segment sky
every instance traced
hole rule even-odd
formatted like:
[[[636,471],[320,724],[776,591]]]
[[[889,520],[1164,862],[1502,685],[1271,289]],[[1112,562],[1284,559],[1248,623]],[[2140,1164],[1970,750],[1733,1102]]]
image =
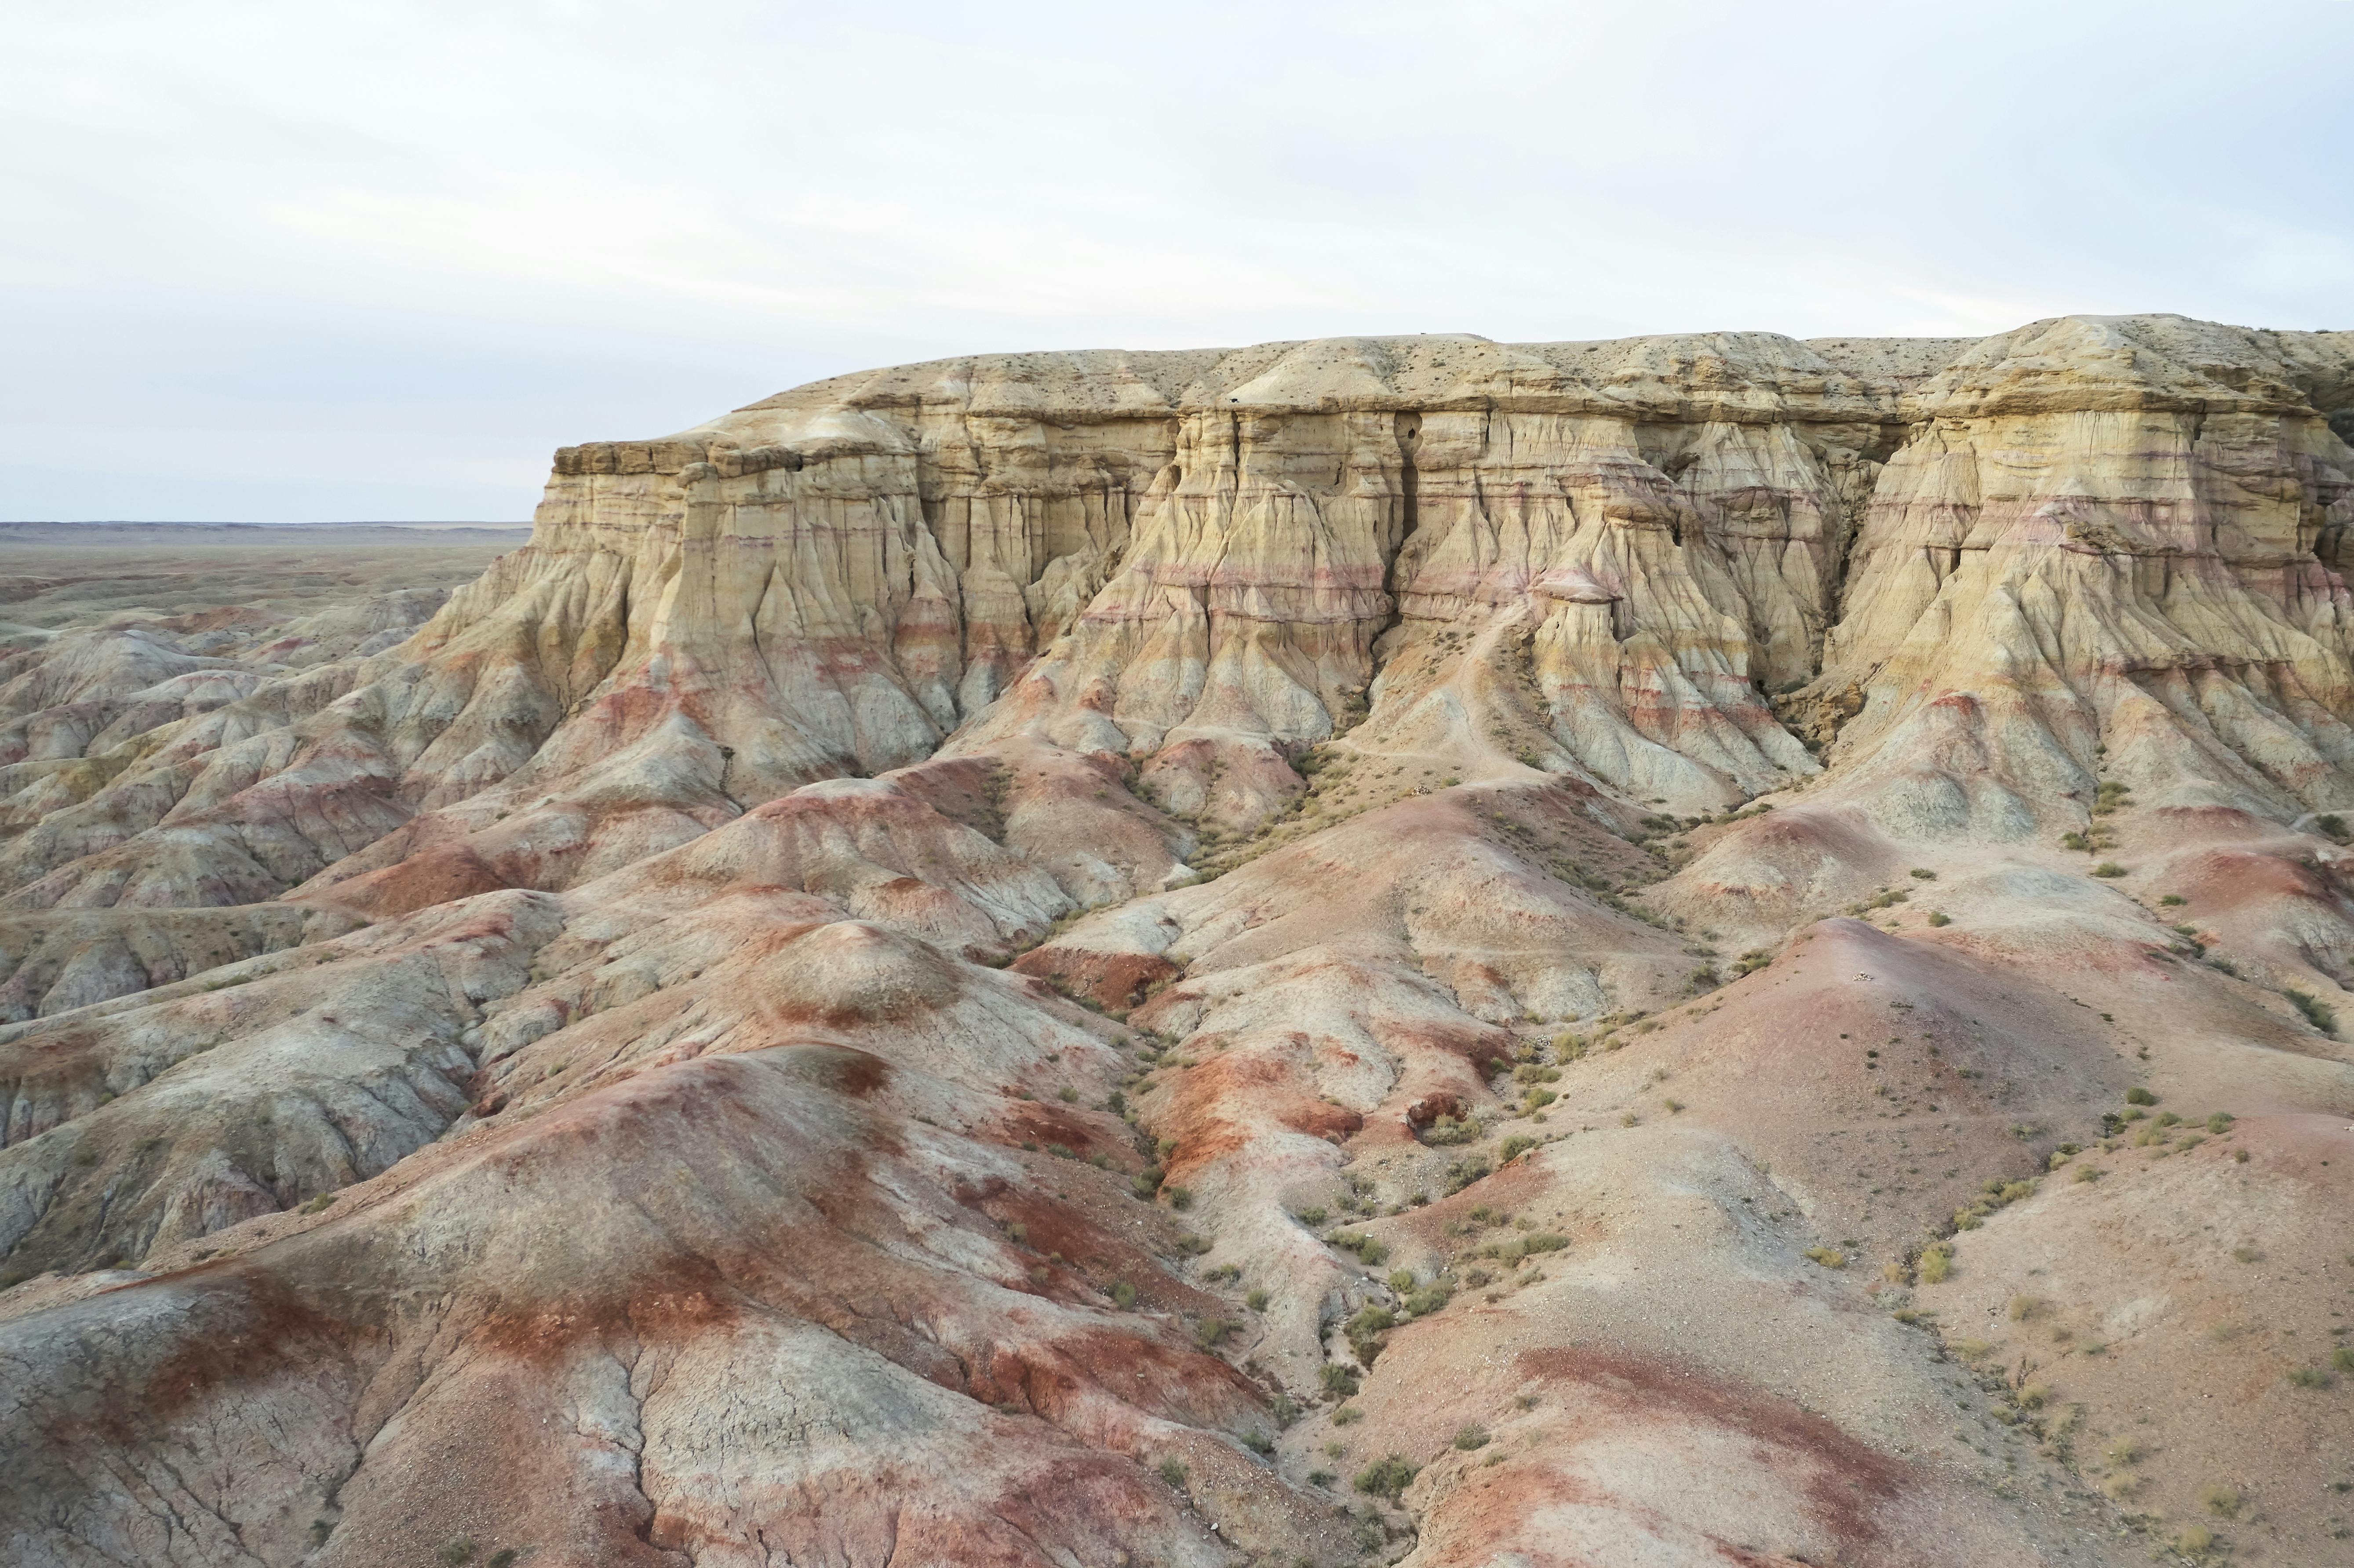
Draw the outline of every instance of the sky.
[[[2354,327],[2353,4],[991,4],[260,3],[12,5],[0,30],[0,519],[525,520],[558,444],[665,434],[799,383],[861,368],[986,350],[1201,346],[1359,333],[1468,332],[1515,342],[1734,328],[1812,335],[1985,335],[2052,314],[2161,310],[2264,327]]]

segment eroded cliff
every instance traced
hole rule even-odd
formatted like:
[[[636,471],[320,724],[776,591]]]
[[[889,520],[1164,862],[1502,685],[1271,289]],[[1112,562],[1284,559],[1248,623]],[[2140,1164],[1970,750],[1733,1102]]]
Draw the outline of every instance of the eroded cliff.
[[[530,539],[434,611],[384,600],[257,651],[147,620],[5,654],[0,1203],[11,1551],[27,1562],[698,1562],[2121,1563],[2203,1529],[2250,1559],[2316,1560],[2353,1432],[2337,1380],[2354,1162],[2354,1072],[2332,1014],[2354,953],[2354,650],[2339,553],[2354,504],[2354,334],[2258,332],[2161,316],[2044,321],[1979,343],[1709,335],[1510,346],[1463,335],[957,359],[817,383],[663,440],[562,450]]]

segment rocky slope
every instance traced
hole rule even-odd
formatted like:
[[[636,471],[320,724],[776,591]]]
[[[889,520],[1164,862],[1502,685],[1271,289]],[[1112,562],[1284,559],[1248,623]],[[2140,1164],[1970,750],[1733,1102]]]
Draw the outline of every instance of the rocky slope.
[[[1978,343],[1712,335],[1522,346],[1438,336],[960,359],[819,383],[663,440],[562,450],[530,542],[433,607],[364,594],[241,641],[238,608],[16,638],[3,668],[0,1276],[0,1544],[44,1563],[2119,1563],[2160,1555],[2320,1563],[2354,1526],[2354,1058],[2335,1030],[2354,939],[2354,613],[2340,557],[2354,501],[2354,334],[2253,332],[2158,316],[2050,320]]]

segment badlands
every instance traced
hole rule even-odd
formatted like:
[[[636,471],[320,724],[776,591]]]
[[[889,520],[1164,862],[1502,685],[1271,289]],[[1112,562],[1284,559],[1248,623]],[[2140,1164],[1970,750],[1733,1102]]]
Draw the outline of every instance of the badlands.
[[[60,540],[0,540],[0,1562],[35,1565],[1986,1565],[2354,1562],[2354,333],[2256,331],[2158,316],[2051,319],[1978,342],[1714,334],[1511,345],[1460,335],[959,358],[810,385],[669,438],[562,449],[526,545],[475,537],[222,565],[160,535],[67,561]]]

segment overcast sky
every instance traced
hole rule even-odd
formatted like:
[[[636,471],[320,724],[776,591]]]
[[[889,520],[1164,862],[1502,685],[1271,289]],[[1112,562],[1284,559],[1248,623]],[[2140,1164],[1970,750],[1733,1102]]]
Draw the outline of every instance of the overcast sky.
[[[0,42],[0,518],[525,519],[557,444],[666,433],[806,379],[971,350],[1228,344],[1341,334],[1462,330],[1516,342],[1729,327],[1819,334],[1980,334],[2060,313],[2166,310],[2256,325],[2354,327],[2353,4],[1763,4],[1069,5],[445,4],[99,3],[7,9]]]

